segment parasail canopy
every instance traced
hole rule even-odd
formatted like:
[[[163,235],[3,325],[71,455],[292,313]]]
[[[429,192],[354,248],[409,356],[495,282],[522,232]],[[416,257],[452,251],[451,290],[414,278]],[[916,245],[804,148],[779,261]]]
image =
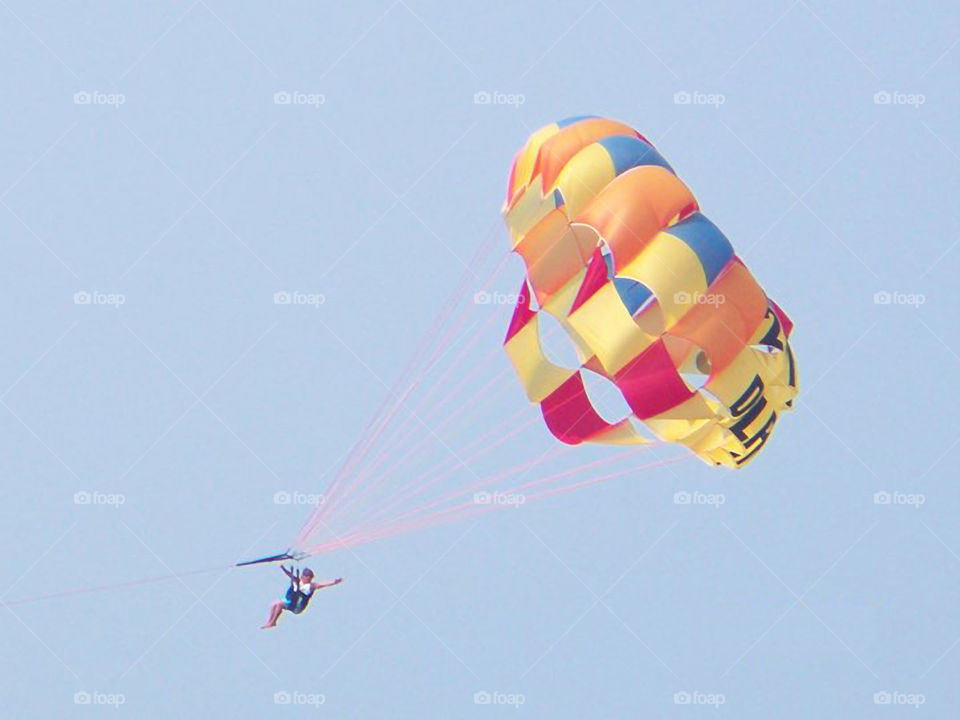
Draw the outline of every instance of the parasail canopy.
[[[635,421],[640,421],[659,439],[684,445],[708,464],[739,468],[754,458],[769,440],[781,412],[790,409],[798,390],[796,363],[789,342],[792,323],[782,309],[766,295],[723,234],[701,211],[695,197],[649,140],[625,124],[598,117],[578,117],[551,124],[533,133],[513,161],[503,213],[514,249],[527,268],[503,345],[531,402],[539,404],[549,432],[565,443],[643,444],[649,442]],[[564,367],[550,360],[544,352],[539,318],[543,312],[559,322],[576,351],[580,366]],[[591,399],[584,382],[591,372],[614,384],[631,412],[613,421],[603,418]]]

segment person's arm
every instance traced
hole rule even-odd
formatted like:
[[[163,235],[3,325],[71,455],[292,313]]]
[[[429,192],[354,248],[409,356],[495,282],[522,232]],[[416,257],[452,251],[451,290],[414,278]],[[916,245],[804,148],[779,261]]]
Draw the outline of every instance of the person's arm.
[[[343,577],[330,580],[322,581],[316,581],[312,583],[315,589],[321,589],[335,585],[339,584],[343,581]]]
[[[288,569],[282,565],[280,567],[289,579],[290,583],[290,588],[295,591],[299,590],[299,583],[300,579],[299,572],[294,570],[293,568]]]

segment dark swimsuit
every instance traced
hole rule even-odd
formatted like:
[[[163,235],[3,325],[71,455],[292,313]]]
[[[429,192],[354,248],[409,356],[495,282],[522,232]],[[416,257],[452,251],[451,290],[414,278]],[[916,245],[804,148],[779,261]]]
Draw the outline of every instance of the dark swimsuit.
[[[306,594],[299,590],[299,585],[292,582],[284,597],[284,609],[295,614],[300,614],[305,610],[312,597],[312,593]]]

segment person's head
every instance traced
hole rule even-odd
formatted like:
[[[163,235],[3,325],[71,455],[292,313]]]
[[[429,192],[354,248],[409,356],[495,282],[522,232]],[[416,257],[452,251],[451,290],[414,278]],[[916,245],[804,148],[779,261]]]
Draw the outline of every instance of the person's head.
[[[308,582],[312,580],[314,576],[314,574],[312,570],[308,568],[304,568],[301,572],[301,578]]]

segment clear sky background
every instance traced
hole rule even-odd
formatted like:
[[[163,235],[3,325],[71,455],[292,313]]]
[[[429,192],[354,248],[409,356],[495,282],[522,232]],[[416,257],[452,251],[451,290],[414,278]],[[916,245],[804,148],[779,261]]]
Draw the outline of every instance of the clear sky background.
[[[534,128],[569,115],[596,114],[622,119],[652,138],[768,291],[793,316],[802,397],[759,460],[738,474],[687,462],[474,521],[313,559],[318,574],[348,579],[270,634],[257,629],[283,578],[261,567],[0,609],[0,715],[19,718],[95,717],[115,695],[131,717],[592,717],[858,718],[918,711],[874,704],[922,702],[919,713],[943,719],[960,710],[960,534],[956,485],[960,239],[959,8],[948,2],[660,2],[448,3],[427,0],[339,3],[165,2],[0,3],[0,238],[0,491],[0,593],[5,601],[207,567],[286,548],[310,509],[273,503],[277,491],[322,492],[332,466],[358,437],[478,245],[495,226],[512,155]],[[272,294],[286,289],[324,294],[322,308],[276,306]],[[674,492],[723,492],[721,508],[674,505]],[[499,460],[514,464],[553,442],[543,430]],[[512,378],[496,395],[495,413],[513,413],[523,402]],[[122,507],[75,503],[78,491],[123,495]],[[922,494],[923,505],[876,504],[877,492]],[[273,103],[282,91],[323,95],[319,106]],[[74,303],[77,292],[123,295],[122,306]],[[518,94],[522,104],[474,104],[477,92]],[[681,92],[720,95],[723,104],[675,103]],[[323,706],[277,707],[277,692],[303,702],[322,696]],[[697,704],[722,695],[720,708],[677,705],[675,693]],[[512,265],[501,288],[515,290],[520,269]],[[900,293],[890,305],[874,302],[877,292]]]

